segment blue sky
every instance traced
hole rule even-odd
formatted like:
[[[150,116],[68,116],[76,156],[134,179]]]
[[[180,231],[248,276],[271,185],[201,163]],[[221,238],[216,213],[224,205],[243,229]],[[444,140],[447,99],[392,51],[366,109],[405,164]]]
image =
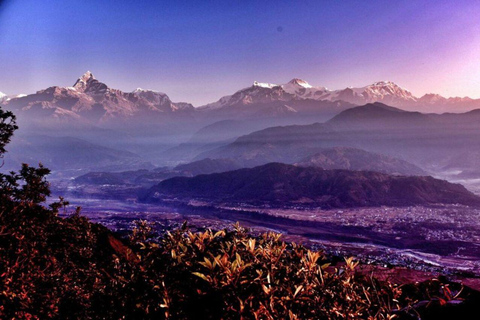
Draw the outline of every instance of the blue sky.
[[[88,69],[99,79],[114,88],[130,91],[138,87],[163,91],[176,101],[186,101],[198,105],[216,100],[256,81],[278,83],[284,83],[295,77],[305,79],[313,85],[321,85],[333,89],[365,85],[380,80],[391,80],[419,95],[430,92],[451,96],[469,96],[480,98],[480,2],[474,1],[217,1],[65,1],[0,0],[0,91],[8,94],[29,93],[53,85],[69,86]]]

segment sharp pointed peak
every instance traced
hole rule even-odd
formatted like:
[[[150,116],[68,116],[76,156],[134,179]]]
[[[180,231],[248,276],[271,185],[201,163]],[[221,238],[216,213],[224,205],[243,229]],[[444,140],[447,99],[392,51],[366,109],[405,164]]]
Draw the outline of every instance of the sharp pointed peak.
[[[91,71],[87,71],[80,77],[77,80],[73,86],[73,88],[78,89],[85,89],[86,86],[89,81],[96,80],[96,79]]]
[[[95,79],[95,78],[92,72],[91,71],[87,71],[78,79],[84,79],[88,80],[89,79]]]

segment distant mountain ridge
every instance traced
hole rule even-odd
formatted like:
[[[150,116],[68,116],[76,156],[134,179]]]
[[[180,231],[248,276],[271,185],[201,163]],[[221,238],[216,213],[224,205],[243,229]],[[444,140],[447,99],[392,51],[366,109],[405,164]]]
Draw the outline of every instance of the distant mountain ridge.
[[[340,170],[326,170],[310,167],[303,168],[279,163],[271,163],[259,167],[206,175],[200,175],[192,178],[178,177],[165,180],[149,190],[144,197],[145,201],[155,202],[173,198],[182,200],[195,199],[210,201],[217,203],[244,203],[254,205],[267,205],[277,207],[296,205],[305,206],[315,206],[328,208],[339,207],[393,206],[428,205],[441,203],[449,204],[480,205],[480,199],[460,185],[428,177],[417,177],[393,176],[375,172]]]
[[[343,101],[354,104],[359,105],[372,102],[380,102],[392,104],[415,103],[417,100],[412,93],[389,81],[380,81],[364,87],[358,88],[348,88],[340,90],[329,90],[324,87],[313,87],[307,81],[295,78],[285,84],[281,85],[255,82],[252,86],[238,91],[234,94],[229,96],[225,96],[216,102],[199,107],[200,110],[213,110],[236,105],[247,105],[257,103],[264,103],[276,101],[288,101],[305,99],[335,101]]]
[[[397,107],[433,112],[444,112],[448,111],[457,112],[463,112],[480,107],[480,99],[473,99],[466,97],[462,98],[458,97],[446,98],[436,94],[426,94],[421,97],[416,97],[409,91],[390,81],[379,81],[363,87],[350,87],[338,90],[330,90],[322,86],[313,86],[304,80],[295,78],[285,84],[279,84],[263,83],[255,81],[252,86],[240,90],[232,95],[228,95],[215,102],[199,107],[200,110],[216,110],[230,107],[238,105],[249,105],[259,103],[266,103],[276,101],[281,101],[285,102],[299,100],[309,100],[342,101],[357,105],[363,105],[367,103],[379,102]]]
[[[7,109],[35,118],[41,117],[58,121],[64,121],[104,123],[134,119],[155,123],[160,123],[177,119],[200,119],[200,121],[247,118],[277,118],[300,117],[304,115],[321,115],[314,121],[323,121],[348,108],[369,103],[379,102],[404,109],[434,112],[464,112],[480,107],[480,99],[462,98],[458,97],[446,98],[436,94],[427,94],[421,97],[416,97],[409,91],[390,81],[379,81],[363,87],[350,87],[338,90],[330,90],[322,86],[313,86],[304,80],[295,78],[287,83],[278,85],[269,83],[254,82],[252,86],[239,90],[233,94],[222,97],[218,101],[195,108],[191,104],[184,102],[174,102],[164,93],[139,88],[131,92],[126,92],[111,88],[104,83],[97,80],[91,72],[87,71],[70,87],[53,86],[27,95],[10,96],[0,93],[0,101]]]
[[[182,112],[191,112],[195,109],[191,104],[183,103],[173,103],[166,94],[155,91],[139,89],[129,92],[124,92],[120,90],[110,88],[105,84],[97,80],[91,72],[88,71],[78,79],[72,87],[61,87],[55,86],[24,96],[7,99],[4,103],[5,107],[16,112],[20,115],[24,113],[41,117],[46,117],[61,120],[88,120],[96,122],[106,122],[112,119],[121,118],[139,117],[145,120],[159,120],[166,115]]]

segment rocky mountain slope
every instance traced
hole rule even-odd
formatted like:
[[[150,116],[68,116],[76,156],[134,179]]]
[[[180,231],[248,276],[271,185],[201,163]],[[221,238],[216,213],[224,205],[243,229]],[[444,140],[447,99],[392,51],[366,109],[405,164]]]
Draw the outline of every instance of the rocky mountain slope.
[[[132,92],[124,92],[120,90],[110,88],[105,84],[96,79],[92,73],[88,71],[77,80],[72,87],[61,87],[55,86],[24,96],[9,99],[4,103],[5,107],[17,113],[20,118],[24,113],[30,118],[36,117],[53,118],[62,121],[69,120],[101,122],[107,122],[113,119],[136,117],[146,120],[153,120],[160,121],[167,115],[183,112],[192,112],[194,109],[192,105],[184,103],[173,103],[166,94],[150,90],[137,89]]]

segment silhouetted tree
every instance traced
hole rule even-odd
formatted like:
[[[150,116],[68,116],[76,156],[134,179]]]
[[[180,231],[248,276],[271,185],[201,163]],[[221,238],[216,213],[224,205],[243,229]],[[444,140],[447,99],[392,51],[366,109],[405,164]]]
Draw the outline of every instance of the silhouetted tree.
[[[0,200],[5,207],[8,202],[20,201],[24,204],[31,204],[29,205],[39,204],[45,201],[46,197],[50,195],[49,185],[45,177],[50,173],[50,170],[44,167],[40,163],[39,168],[31,167],[27,164],[23,164],[19,173],[11,172],[7,174],[0,173]],[[3,157],[6,151],[5,147],[11,140],[14,133],[18,128],[15,115],[12,112],[3,110],[0,106],[0,158],[2,158],[2,162],[0,166],[3,166]]]
[[[13,113],[9,111],[4,111],[0,106],[0,158],[3,158],[4,153],[6,152],[5,147],[9,142],[14,132],[18,127],[16,124],[16,118]]]

